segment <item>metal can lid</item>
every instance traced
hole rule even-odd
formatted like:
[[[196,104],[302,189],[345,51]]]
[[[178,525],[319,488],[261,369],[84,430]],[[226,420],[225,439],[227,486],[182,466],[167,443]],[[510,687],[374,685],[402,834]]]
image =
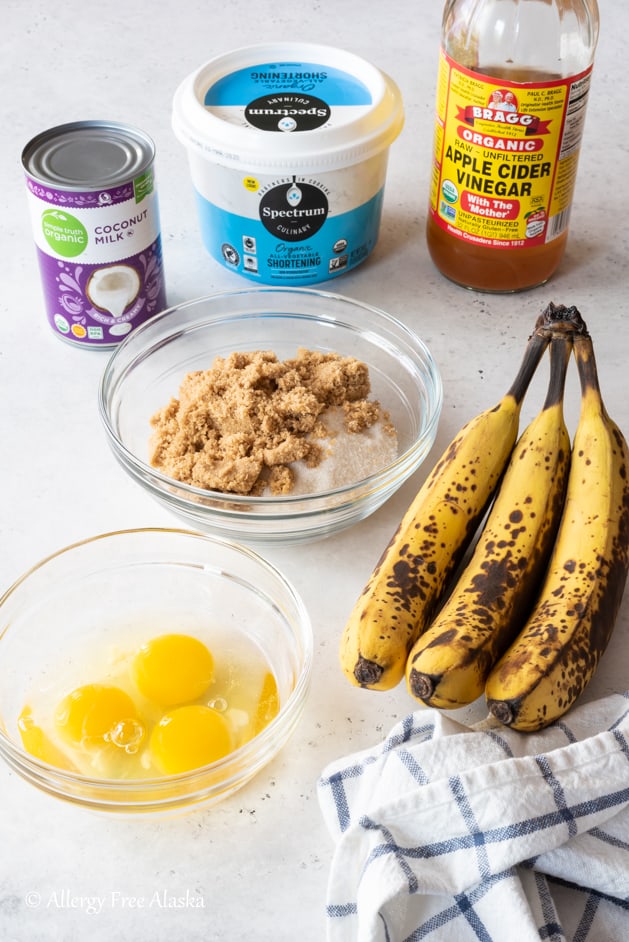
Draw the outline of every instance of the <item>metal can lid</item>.
[[[115,122],[95,121],[82,121],[61,125],[47,130],[34,137],[25,147],[22,153],[22,164],[27,173],[40,182],[64,189],[99,190],[127,182],[148,169],[154,160],[155,147],[151,138],[139,129]]]

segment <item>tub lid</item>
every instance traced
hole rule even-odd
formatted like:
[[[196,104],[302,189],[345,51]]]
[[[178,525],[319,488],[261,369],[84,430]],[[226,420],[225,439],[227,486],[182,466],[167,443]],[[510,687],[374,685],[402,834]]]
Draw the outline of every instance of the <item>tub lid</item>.
[[[175,135],[186,147],[214,162],[239,169],[264,171],[299,170],[318,172],[337,169],[366,159],[389,147],[400,132],[404,121],[401,95],[394,81],[379,69],[354,54],[330,47],[307,43],[276,43],[249,46],[212,59],[183,81],[174,95],[172,122]]]

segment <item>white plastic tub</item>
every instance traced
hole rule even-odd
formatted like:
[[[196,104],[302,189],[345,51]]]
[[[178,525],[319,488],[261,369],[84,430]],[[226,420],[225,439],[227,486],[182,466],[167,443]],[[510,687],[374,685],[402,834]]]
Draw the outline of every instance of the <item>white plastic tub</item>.
[[[388,76],[361,58],[338,49],[308,43],[247,46],[211,60],[183,81],[173,99],[173,130],[186,149],[197,199],[202,237],[209,254],[230,269],[261,283],[289,286],[317,283],[347,272],[369,256],[376,243],[379,231],[389,148],[404,126],[400,91]]]

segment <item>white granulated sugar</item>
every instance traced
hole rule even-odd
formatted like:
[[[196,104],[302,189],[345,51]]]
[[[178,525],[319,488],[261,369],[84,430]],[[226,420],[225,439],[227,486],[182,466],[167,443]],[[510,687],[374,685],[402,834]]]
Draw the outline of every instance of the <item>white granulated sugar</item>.
[[[318,466],[311,468],[299,460],[291,465],[295,475],[293,495],[317,493],[360,481],[394,461],[398,455],[398,439],[390,424],[381,418],[369,428],[359,432],[347,432],[343,425],[343,411],[334,407],[327,410],[322,416],[330,437],[326,440],[317,440],[327,453]]]

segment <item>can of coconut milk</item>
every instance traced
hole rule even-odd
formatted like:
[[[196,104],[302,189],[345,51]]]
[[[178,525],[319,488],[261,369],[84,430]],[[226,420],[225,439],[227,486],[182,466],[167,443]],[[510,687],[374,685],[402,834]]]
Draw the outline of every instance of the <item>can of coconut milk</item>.
[[[58,336],[82,347],[105,348],[117,344],[135,327],[166,307],[159,215],[153,170],[155,150],[151,137],[136,128],[108,121],[82,121],[55,127],[36,136],[25,147],[21,156],[26,178],[29,207],[49,323]]]

